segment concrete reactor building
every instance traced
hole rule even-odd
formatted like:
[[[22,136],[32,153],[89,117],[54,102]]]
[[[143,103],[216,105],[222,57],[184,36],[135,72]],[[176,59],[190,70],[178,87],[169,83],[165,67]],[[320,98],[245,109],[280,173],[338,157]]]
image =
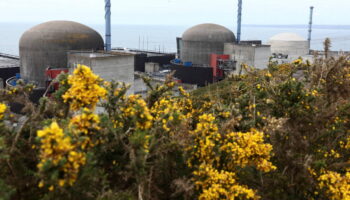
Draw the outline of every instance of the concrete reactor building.
[[[299,35],[294,33],[282,33],[274,36],[269,39],[269,43],[271,46],[271,53],[277,55],[281,55],[286,57],[289,59],[294,59],[299,57],[300,56],[304,56],[308,54],[309,52],[309,45],[308,41]]]
[[[183,33],[182,38],[180,44],[180,59],[184,62],[191,62],[195,65],[210,65],[210,54],[223,54],[224,50],[224,43],[231,43],[235,42],[235,36],[232,31],[220,25],[207,23],[205,24],[200,24],[188,29]]]
[[[67,68],[67,51],[72,50],[104,50],[104,44],[103,39],[99,33],[89,27],[79,23],[70,21],[50,21],[39,25],[38,25],[30,29],[23,34],[20,40],[19,46],[20,60],[21,65],[20,69],[21,77],[25,80],[31,81],[35,83],[40,87],[45,87],[45,71],[47,67],[58,68]]]

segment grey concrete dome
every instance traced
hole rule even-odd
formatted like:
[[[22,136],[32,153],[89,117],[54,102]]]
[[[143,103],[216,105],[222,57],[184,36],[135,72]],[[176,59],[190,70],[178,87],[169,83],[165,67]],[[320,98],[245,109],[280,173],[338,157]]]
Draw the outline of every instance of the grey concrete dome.
[[[190,28],[183,33],[182,40],[193,41],[217,42],[225,42],[223,43],[230,42],[235,42],[235,37],[232,31],[223,26],[215,24],[205,23],[207,24],[200,24]]]
[[[220,25],[214,24],[200,24],[188,29],[183,33],[182,40],[182,46],[180,50],[180,57],[183,61],[188,62],[193,62],[194,64],[205,65],[210,65],[210,54],[223,54],[224,48],[224,43],[231,43],[235,42],[235,37],[232,31]]]
[[[45,77],[44,72],[47,67],[62,68],[67,68],[67,51],[72,50],[103,50],[104,46],[104,43],[101,35],[91,28],[79,23],[70,21],[50,21],[39,25],[38,25],[26,31],[22,36],[19,43],[19,48],[21,65],[21,69],[20,69],[22,77],[26,80],[35,82],[40,86],[45,86]]]

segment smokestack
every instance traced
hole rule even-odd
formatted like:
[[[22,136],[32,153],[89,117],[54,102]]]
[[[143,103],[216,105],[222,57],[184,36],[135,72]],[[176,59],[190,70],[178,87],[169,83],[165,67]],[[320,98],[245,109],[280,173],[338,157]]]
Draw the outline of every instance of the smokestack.
[[[110,0],[105,0],[105,35],[105,50],[107,51],[111,51],[111,12],[110,7],[111,9],[111,4]]]
[[[237,41],[235,42],[240,43],[241,37],[241,25],[242,9],[242,0],[238,0],[238,10],[237,25]]]
[[[313,15],[313,11],[314,7],[312,5],[310,8],[310,15],[309,26],[308,35],[308,39],[309,51],[311,48],[311,35],[312,31]]]

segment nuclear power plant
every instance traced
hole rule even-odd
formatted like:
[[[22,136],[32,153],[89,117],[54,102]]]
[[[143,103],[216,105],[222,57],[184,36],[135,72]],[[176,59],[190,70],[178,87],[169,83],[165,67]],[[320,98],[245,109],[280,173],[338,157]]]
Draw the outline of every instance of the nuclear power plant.
[[[28,83],[36,84],[39,95],[45,95],[51,82],[61,72],[71,73],[78,64],[84,64],[91,67],[95,73],[105,80],[115,80],[131,84],[131,93],[143,93],[147,92],[146,86],[142,83],[140,76],[148,75],[156,82],[161,82],[165,80],[165,76],[171,72],[175,72],[174,77],[176,81],[190,89],[210,84],[224,79],[227,75],[241,72],[241,65],[246,64],[261,69],[266,67],[271,57],[280,62],[287,62],[300,57],[307,57],[310,53],[310,45],[312,26],[312,16],[313,6],[310,10],[309,38],[305,39],[294,33],[280,33],[270,38],[267,44],[263,44],[261,40],[242,40],[241,26],[242,14],[242,0],[238,0],[237,36],[230,29],[218,24],[205,23],[193,26],[187,30],[176,39],[177,47],[177,53],[165,53],[154,51],[145,51],[137,49],[113,48],[111,42],[111,6],[110,1],[106,0],[105,8],[106,12],[106,35],[104,41],[100,34],[88,26],[72,21],[51,21],[40,24],[26,31],[22,36],[19,43],[19,57],[4,54],[0,54],[0,77],[2,81],[1,87],[12,87],[16,85],[17,80],[21,79]]]

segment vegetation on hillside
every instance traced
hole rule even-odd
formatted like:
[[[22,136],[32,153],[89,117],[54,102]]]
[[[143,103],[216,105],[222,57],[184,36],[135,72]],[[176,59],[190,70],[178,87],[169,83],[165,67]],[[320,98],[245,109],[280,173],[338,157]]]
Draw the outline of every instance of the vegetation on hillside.
[[[343,200],[350,198],[350,64],[349,57],[314,59],[313,65],[300,59],[288,64],[270,63],[266,70],[258,70],[244,65],[244,75],[234,75],[219,83],[188,93],[168,78],[164,85],[153,86],[149,84],[150,90],[145,98],[138,95],[127,95],[128,86],[122,83],[104,81],[85,66],[79,66],[72,75],[59,76],[60,89],[50,98],[42,98],[38,105],[28,101],[33,85],[23,85],[0,91],[0,195],[0,199],[98,199],[102,200],[194,199],[208,200],[231,199],[325,199]],[[16,102],[24,105],[22,116],[10,112],[11,106]],[[173,96],[173,88],[178,88],[180,96]]]

